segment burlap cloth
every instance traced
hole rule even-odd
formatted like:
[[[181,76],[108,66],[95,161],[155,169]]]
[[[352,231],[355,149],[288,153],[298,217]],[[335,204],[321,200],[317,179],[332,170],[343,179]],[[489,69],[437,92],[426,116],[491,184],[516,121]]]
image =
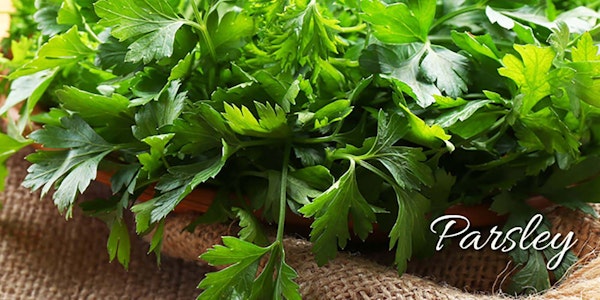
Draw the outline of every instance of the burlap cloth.
[[[82,215],[75,209],[74,218],[68,221],[58,213],[50,198],[39,200],[39,196],[19,186],[25,175],[28,164],[22,157],[28,150],[9,160],[10,173],[5,190],[0,196],[4,207],[0,212],[0,299],[194,299],[200,292],[196,287],[203,275],[207,271],[207,267],[173,258],[163,257],[160,270],[157,266],[155,256],[146,254],[149,245],[132,233],[132,251],[129,272],[116,262],[110,263],[106,249],[108,230],[103,222]],[[86,197],[106,196],[107,188],[97,184]]]
[[[49,199],[38,200],[38,196],[18,186],[26,173],[27,164],[22,153],[9,161],[11,172],[2,200],[5,206],[0,213],[0,299],[194,299],[199,292],[196,288],[204,273],[211,270],[197,260],[200,253],[220,241],[221,235],[234,235],[236,228],[233,224],[201,225],[192,233],[181,230],[196,216],[187,214],[169,217],[166,226],[161,269],[155,265],[155,258],[146,254],[147,245],[132,234],[132,260],[128,272],[115,262],[109,263],[105,248],[108,231],[104,223],[75,213],[74,218],[67,222],[58,213]],[[469,293],[465,291],[496,291],[506,283],[505,277],[515,269],[506,256],[492,251],[468,251],[448,248],[428,260],[411,262],[409,273],[399,277],[393,268],[374,262],[386,259],[384,255],[369,253],[342,253],[333,261],[322,267],[317,266],[310,251],[310,243],[302,239],[289,237],[285,241],[287,260],[297,271],[301,293],[305,299],[503,299],[496,294]],[[554,225],[552,230],[562,232],[573,230],[579,240],[574,250],[582,259],[565,280],[547,293],[533,297],[539,299],[600,299],[600,258],[596,259],[595,250],[600,239],[600,222],[582,214],[564,209],[555,209],[547,213]],[[107,188],[95,186],[85,197],[106,196]]]

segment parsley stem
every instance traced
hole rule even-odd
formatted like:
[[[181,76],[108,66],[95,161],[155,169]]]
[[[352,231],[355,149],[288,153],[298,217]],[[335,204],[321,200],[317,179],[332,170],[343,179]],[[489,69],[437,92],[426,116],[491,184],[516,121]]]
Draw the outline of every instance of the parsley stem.
[[[487,1],[483,1],[483,2],[473,5],[465,7],[461,9],[456,10],[444,15],[438,19],[432,24],[430,28],[430,32],[434,30],[437,27],[441,25],[445,22],[459,15],[473,11],[479,10],[484,8]]]
[[[347,33],[360,32],[364,30],[367,26],[366,23],[362,23],[357,25],[349,27],[341,27],[337,30],[341,33]]]
[[[344,58],[329,58],[328,61],[330,63],[333,65],[336,65],[346,67],[359,67],[359,62]]]
[[[600,24],[595,25],[595,26],[588,30],[589,34],[593,36],[599,33],[600,29]],[[583,35],[581,34],[572,40],[567,44],[567,48],[573,47],[573,46],[577,44],[580,39]]]
[[[331,142],[335,141],[336,137],[334,133],[333,135],[311,138],[299,138],[292,140],[296,143],[307,144],[315,144]]]
[[[429,41],[434,44],[449,43],[453,43],[454,41],[451,36],[447,35],[431,35],[427,37]],[[511,48],[515,45],[513,43],[506,41],[498,40],[494,40],[494,44],[497,46],[501,46],[509,48]]]
[[[209,54],[214,61],[216,61],[216,53],[214,45],[210,36],[207,29],[206,24],[202,17],[201,13],[199,11],[195,0],[190,1],[196,18],[196,22],[189,21],[185,23],[199,30],[207,46]]]
[[[85,30],[96,42],[101,43],[101,41],[100,39],[96,34],[91,28],[88,23],[85,22],[85,19],[84,22],[84,26]]]
[[[276,240],[283,243],[283,238],[285,223],[285,219],[287,204],[287,186],[288,168],[291,150],[291,142],[287,142],[285,146],[283,162],[281,174],[280,193],[280,199],[279,215],[277,233]]]
[[[375,167],[371,164],[363,160],[359,160],[359,165],[370,171],[381,178],[382,179],[389,183],[390,185],[394,186],[398,185],[394,179]]]

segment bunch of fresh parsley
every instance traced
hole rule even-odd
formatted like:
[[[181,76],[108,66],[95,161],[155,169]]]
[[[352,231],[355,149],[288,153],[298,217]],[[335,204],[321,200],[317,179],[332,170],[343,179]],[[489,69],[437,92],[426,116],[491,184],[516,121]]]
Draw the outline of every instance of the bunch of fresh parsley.
[[[100,169],[115,173],[111,178],[112,198],[78,203],[83,210],[105,220],[110,228],[108,253],[127,267],[129,259],[129,238],[122,211],[133,210],[138,234],[154,233],[150,251],[160,251],[164,219],[199,184],[219,190],[211,208],[197,222],[220,222],[236,218],[242,228],[238,237],[223,237],[223,243],[201,256],[212,265],[231,265],[202,279],[200,299],[300,299],[295,271],[286,263],[283,241],[287,210],[312,220],[310,237],[318,264],[325,264],[354,237],[365,240],[375,228],[389,235],[389,249],[395,251],[395,263],[400,274],[413,254],[431,252],[435,239],[428,230],[429,220],[453,205],[489,202],[496,211],[510,214],[507,226],[524,225],[535,212],[524,203],[531,195],[542,195],[563,206],[593,212],[585,203],[600,201],[600,58],[595,38],[599,32],[597,2],[577,1],[423,0],[390,1],[270,0],[36,0],[32,23],[25,0],[20,0],[10,39],[12,58],[1,61],[9,70],[10,90],[0,113],[19,106],[21,118],[8,124],[6,135],[0,135],[1,160],[32,142],[46,147],[27,157],[32,164],[23,185],[44,194],[54,189],[53,199],[60,210],[70,217],[78,194],[86,190]],[[551,286],[544,259],[554,253],[516,250],[510,254],[522,268],[514,277],[510,292],[520,292],[528,286],[540,291]],[[136,203],[137,196],[150,186],[157,191],[149,202]],[[559,279],[575,258],[572,254],[553,274]],[[277,236],[269,237],[263,229],[265,223],[277,224]],[[24,137],[31,120],[44,126]],[[35,106],[45,108],[45,113],[32,115]]]

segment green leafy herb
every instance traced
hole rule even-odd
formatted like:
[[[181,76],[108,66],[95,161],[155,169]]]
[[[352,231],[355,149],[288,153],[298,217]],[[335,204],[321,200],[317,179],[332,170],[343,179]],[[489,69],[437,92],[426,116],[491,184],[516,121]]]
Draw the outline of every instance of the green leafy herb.
[[[300,299],[293,268],[285,262],[284,236],[286,219],[291,213],[312,223],[310,236],[317,262],[323,266],[353,239],[367,239],[375,228],[387,235],[400,274],[414,255],[432,252],[428,221],[454,204],[492,203],[493,209],[509,215],[510,224],[521,224],[533,214],[524,201],[529,195],[542,195],[561,205],[593,214],[587,202],[600,202],[597,165],[600,143],[600,58],[596,41],[599,14],[581,2],[523,1],[342,1],[296,0],[283,1],[111,0],[16,0],[10,38],[1,43],[6,51],[0,62],[11,82],[0,115],[20,114],[20,120],[7,121],[6,134],[1,136],[0,163],[23,147],[34,142],[46,147],[27,157],[32,164],[22,185],[45,194],[55,188],[54,200],[60,211],[70,216],[80,193],[84,192],[99,171],[112,171],[110,198],[78,203],[84,211],[105,221],[110,230],[107,245],[109,256],[128,266],[130,238],[122,216],[127,210],[135,214],[137,234],[154,233],[149,251],[159,254],[166,218],[195,188],[206,187],[218,190],[211,208],[197,222],[223,222],[234,218],[240,226],[239,238],[228,237],[201,257],[212,265],[229,266],[209,275],[200,284],[201,298]],[[512,278],[511,291],[525,293],[550,287],[551,279],[542,262],[553,254],[515,250],[510,254],[522,269]],[[559,278],[575,259],[571,254],[553,273]],[[145,203],[136,199],[147,188],[154,188],[154,197]],[[43,126],[27,135],[33,120]]]

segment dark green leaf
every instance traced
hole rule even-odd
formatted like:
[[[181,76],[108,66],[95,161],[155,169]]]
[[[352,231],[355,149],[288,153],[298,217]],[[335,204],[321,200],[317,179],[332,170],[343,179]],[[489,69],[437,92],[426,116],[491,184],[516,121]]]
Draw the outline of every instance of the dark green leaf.
[[[53,198],[58,207],[62,211],[68,210],[67,216],[71,216],[71,207],[75,200],[78,192],[80,193],[86,190],[91,180],[95,179],[98,165],[103,158],[113,150],[113,146],[99,136],[78,116],[62,118],[62,127],[47,125],[43,130],[39,130],[31,134],[31,138],[36,142],[52,148],[73,148],[69,150],[53,152],[38,152],[27,157],[34,164],[28,169],[29,173],[22,184],[34,190],[42,188],[42,194],[46,194],[53,186],[55,182],[60,182]]]
[[[102,127],[106,126],[114,128],[119,125],[123,124],[125,128],[130,127],[133,123],[133,112],[128,108],[129,102],[127,98],[121,95],[115,93],[110,97],[104,96],[83,91],[73,87],[66,87],[63,89],[56,91],[57,96],[64,108],[68,110],[76,113],[90,125],[96,127]]]
[[[126,62],[136,62],[141,61],[147,63],[154,59],[158,60],[172,55],[175,36],[180,27],[186,23],[186,20],[178,16],[174,9],[168,2],[160,0],[100,0],[95,5],[96,14],[101,18],[100,24],[112,28],[111,34],[122,41],[129,39],[133,39],[125,58]]]
[[[313,252],[315,253],[317,262],[322,265],[337,255],[337,246],[344,248],[350,238],[348,227],[349,216],[353,219],[354,231],[361,239],[365,239],[372,230],[372,223],[376,221],[374,210],[366,201],[360,193],[356,180],[355,166],[352,160],[350,168],[325,192],[311,203],[302,207],[299,211],[306,217],[314,217],[315,220],[311,226],[311,242],[313,242]]]
[[[245,241],[260,245],[265,245],[268,243],[268,239],[264,231],[263,227],[261,223],[252,213],[242,209],[238,208],[233,209],[239,219],[239,225],[241,229],[238,234],[240,238]]]

